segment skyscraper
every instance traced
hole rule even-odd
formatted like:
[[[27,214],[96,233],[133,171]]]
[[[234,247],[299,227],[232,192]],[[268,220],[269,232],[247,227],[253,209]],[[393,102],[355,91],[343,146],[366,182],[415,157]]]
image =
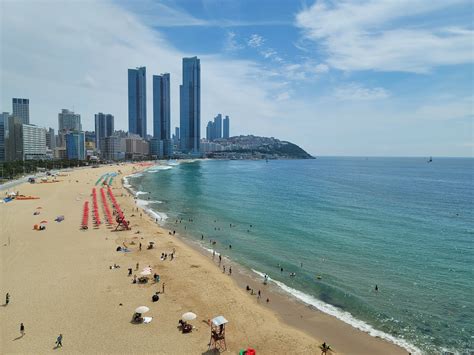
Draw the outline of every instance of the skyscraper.
[[[163,148],[162,154],[155,154],[161,157],[168,157],[171,155],[170,124],[170,73],[159,75],[153,75],[153,135],[154,139],[159,141]]]
[[[2,115],[0,115],[0,162],[6,161],[5,160],[5,123],[4,116]]]
[[[11,115],[8,119],[8,132],[5,138],[5,155],[6,161],[19,161],[23,160],[23,140],[22,119],[18,117]]]
[[[95,139],[96,149],[103,151],[103,146],[104,138],[112,136],[114,132],[114,116],[110,114],[106,114],[99,112],[101,113],[95,114]]]
[[[196,57],[190,58],[183,58],[183,81],[181,86],[180,84],[180,143],[182,152],[186,153],[199,154],[200,148],[200,85],[200,60]]]
[[[17,117],[21,119],[22,123],[27,124],[29,124],[29,99],[19,98],[13,98],[12,100],[13,112],[13,116]]]
[[[222,115],[219,113],[214,119],[214,139],[218,139],[222,138]]]
[[[228,139],[230,136],[230,120],[229,116],[226,115],[223,121],[223,137],[224,139]]]
[[[22,124],[22,130],[23,152],[23,160],[42,160],[46,158],[46,129],[30,124]]]
[[[213,141],[215,138],[215,126],[214,122],[210,121],[209,121],[206,127],[206,139],[209,141]]]
[[[49,128],[49,129],[46,133],[46,145],[48,149],[53,150],[56,146],[56,142],[54,129],[53,128]]]
[[[62,109],[60,114],[59,112],[58,117],[58,133],[61,131],[80,131],[82,130],[81,119],[80,114],[77,114],[67,109]]]
[[[146,67],[140,67],[135,69],[128,69],[128,99],[129,121],[129,132],[140,135],[142,138],[146,138],[147,129],[146,124],[147,124],[146,101]]]
[[[85,137],[84,132],[72,132],[67,134],[66,135],[66,149],[67,159],[85,160]]]

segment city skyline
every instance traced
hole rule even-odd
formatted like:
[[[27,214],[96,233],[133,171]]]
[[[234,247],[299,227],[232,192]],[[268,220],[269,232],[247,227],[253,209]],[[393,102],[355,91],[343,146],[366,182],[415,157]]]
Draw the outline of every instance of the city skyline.
[[[451,3],[401,2],[376,6],[369,2],[344,6],[340,1],[329,7],[326,1],[310,2],[304,7],[288,1],[266,11],[250,11],[249,5],[230,2],[218,8],[210,4],[207,13],[199,3],[157,3],[146,13],[133,3],[93,2],[63,6],[48,1],[40,3],[3,2],[2,25],[17,31],[4,31],[4,45],[12,49],[4,53],[1,111],[10,111],[11,98],[30,98],[31,123],[46,127],[55,127],[54,118],[60,108],[69,107],[81,113],[85,130],[93,130],[93,115],[99,111],[115,114],[117,129],[127,129],[127,99],[125,69],[143,65],[152,73],[168,71],[175,80],[171,82],[171,127],[179,126],[179,106],[180,58],[195,55],[201,58],[204,72],[202,89],[202,117],[212,117],[212,113],[222,109],[234,117],[233,134],[251,134],[272,136],[297,143],[314,155],[469,156],[473,155],[472,124],[472,29],[469,23],[469,1]],[[74,42],[78,60],[58,61],[49,54],[54,51],[67,52]],[[341,28],[332,28],[330,18],[336,22],[342,18],[354,18]],[[41,49],[30,44],[39,42],[45,31],[51,38]],[[108,49],[97,56],[100,48],[90,43],[106,43]],[[151,79],[147,84],[148,104],[152,102]],[[67,39],[59,36],[61,26],[69,29]],[[35,56],[17,57],[14,53],[32,51]],[[56,20],[75,16],[74,24]],[[348,47],[340,46],[343,39],[354,45]],[[111,18],[107,25],[98,19]],[[265,6],[263,2],[255,5],[259,10]],[[367,51],[361,50],[365,39]],[[204,133],[206,118],[200,128]],[[148,126],[153,118],[148,115]]]

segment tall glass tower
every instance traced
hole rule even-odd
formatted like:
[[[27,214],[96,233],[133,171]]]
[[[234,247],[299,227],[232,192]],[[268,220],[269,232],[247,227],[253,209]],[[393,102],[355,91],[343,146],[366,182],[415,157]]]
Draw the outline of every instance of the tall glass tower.
[[[27,124],[29,124],[29,99],[19,98],[12,98],[13,116],[17,117],[21,119],[22,123]]]
[[[110,114],[99,113],[95,115],[95,136],[96,148],[101,151],[103,150],[103,146],[106,137],[112,136],[114,132],[114,116]]]
[[[183,58],[183,82],[180,86],[180,141],[181,151],[185,153],[199,154],[200,148],[200,69],[200,60],[196,57],[189,58]]]
[[[228,139],[230,135],[230,120],[229,116],[225,116],[224,120],[223,121],[223,138]]]
[[[162,156],[167,157],[171,155],[170,114],[170,73],[153,76],[153,138],[159,141],[163,148]]]
[[[146,67],[140,67],[135,69],[128,69],[128,99],[129,121],[129,132],[140,135],[142,138],[146,138],[147,127],[146,126],[147,121],[146,116]]]

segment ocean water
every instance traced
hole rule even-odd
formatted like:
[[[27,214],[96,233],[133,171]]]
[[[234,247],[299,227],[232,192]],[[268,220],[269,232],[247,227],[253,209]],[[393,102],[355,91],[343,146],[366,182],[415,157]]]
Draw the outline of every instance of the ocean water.
[[[439,353],[446,351],[464,353],[473,348],[474,321],[474,159],[435,158],[432,164],[421,158],[319,158],[315,160],[270,161],[199,161],[149,169],[146,173],[129,177],[128,182],[135,191],[150,192],[138,195],[141,205],[150,209],[161,222],[189,238],[200,241],[202,233],[205,237],[203,245],[209,248],[209,239],[217,240],[217,249],[257,274],[266,273],[282,288],[308,303],[376,336],[381,336],[398,343],[416,352],[416,348],[425,353]]]

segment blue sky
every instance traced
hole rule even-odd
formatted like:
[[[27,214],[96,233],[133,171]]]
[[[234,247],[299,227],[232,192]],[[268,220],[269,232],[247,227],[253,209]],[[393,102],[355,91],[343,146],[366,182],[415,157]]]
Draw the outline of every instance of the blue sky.
[[[152,131],[151,74],[170,72],[172,83],[172,125],[179,125],[178,88],[181,78],[181,56],[199,55],[202,67],[202,127],[219,112],[231,115],[232,134],[253,134],[273,136],[293,141],[315,155],[473,156],[473,101],[474,73],[473,1],[405,0],[315,1],[169,0],[63,2],[43,0],[39,2],[19,1],[2,1],[2,98],[0,110],[10,111],[12,96],[30,97],[33,121],[40,125],[57,127],[57,113],[62,108],[73,108],[82,115],[84,128],[93,129],[93,114],[100,111],[115,114],[117,128],[127,129],[126,68],[146,65],[148,78],[148,128]]]

